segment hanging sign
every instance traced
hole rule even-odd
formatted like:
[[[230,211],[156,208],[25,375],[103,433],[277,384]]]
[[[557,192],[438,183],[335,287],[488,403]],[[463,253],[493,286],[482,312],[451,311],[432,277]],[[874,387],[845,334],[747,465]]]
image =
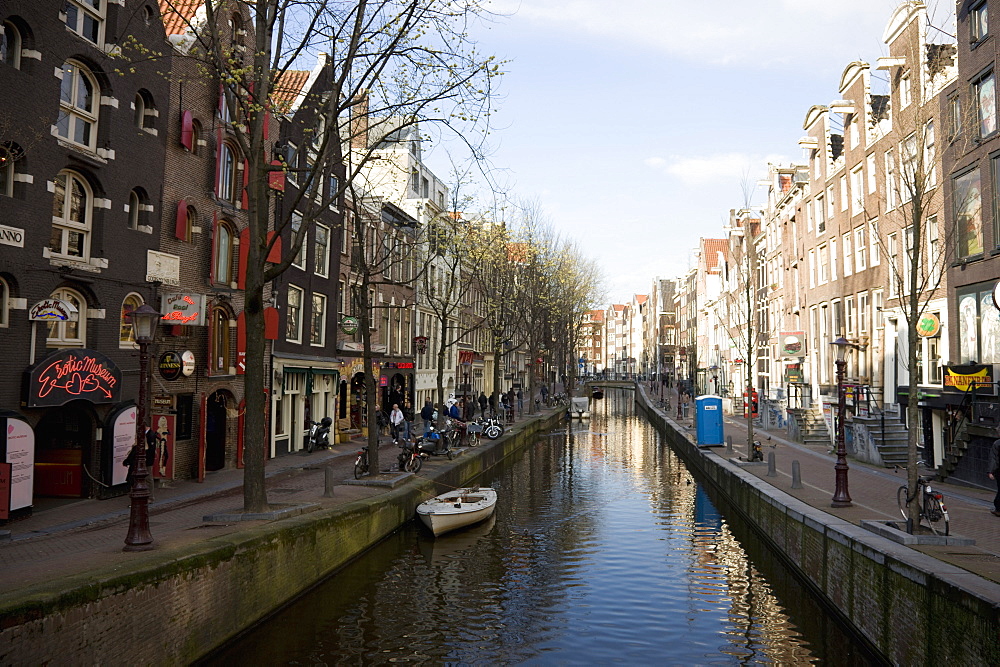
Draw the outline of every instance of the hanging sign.
[[[181,377],[183,369],[183,364],[180,354],[174,351],[166,351],[159,357],[158,368],[160,374],[165,380],[172,381]]]
[[[940,321],[937,315],[933,313],[927,313],[917,322],[917,335],[921,337],[932,337],[937,335],[940,331],[941,326]]]
[[[79,314],[77,308],[72,304],[66,301],[57,299],[45,299],[33,305],[29,310],[29,321],[78,321]]]
[[[978,365],[950,366],[944,366],[944,380],[943,384],[945,392],[967,392],[973,389],[979,394],[994,394],[993,375],[993,365]]]
[[[205,326],[205,302],[206,298],[204,294],[175,293],[163,295],[161,300],[162,324],[181,325]]]
[[[347,316],[342,319],[340,325],[341,329],[345,334],[352,335],[357,332],[359,326],[359,322],[357,318],[352,316]]]
[[[801,331],[783,332],[779,333],[779,338],[781,342],[781,351],[780,353],[782,357],[801,357],[805,356],[805,333]]]
[[[39,362],[27,372],[27,407],[43,407],[60,406],[70,401],[82,398],[94,403],[111,403],[120,400],[122,373],[107,356],[93,350],[81,349],[64,349],[56,352]]]
[[[188,350],[181,353],[182,369],[182,373],[185,377],[189,377],[194,373],[195,367],[195,355],[189,350]]]

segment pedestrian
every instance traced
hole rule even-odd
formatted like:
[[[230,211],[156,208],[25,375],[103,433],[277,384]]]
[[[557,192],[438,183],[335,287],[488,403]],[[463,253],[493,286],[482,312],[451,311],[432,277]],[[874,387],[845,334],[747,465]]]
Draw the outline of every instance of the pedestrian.
[[[1000,517],[1000,438],[994,440],[990,448],[988,467],[989,472],[988,477],[995,482],[998,488],[993,502],[994,508],[991,513],[995,516]],[[998,428],[997,435],[1000,435],[1000,428]]]
[[[547,404],[548,389],[546,385],[542,384],[540,391],[541,395],[542,403]]]
[[[463,419],[465,422],[469,422],[473,420],[475,415],[475,401],[468,395],[466,395],[463,400]]]
[[[394,403],[389,416],[391,435],[394,443],[398,442],[400,435],[401,428],[403,428],[404,416],[398,404]]]
[[[448,415],[453,419],[460,420],[461,416],[460,406],[459,408],[458,402],[453,402],[449,408]]]
[[[523,390],[519,387],[516,394],[518,410],[519,414],[523,415]]]
[[[157,434],[152,428],[147,428],[145,432],[146,448],[146,462],[147,470],[151,476],[156,457],[156,448]],[[126,480],[130,488],[133,482],[136,464],[138,460],[135,455],[138,448],[138,444],[131,449],[129,453],[123,461],[122,465],[128,468]]]
[[[486,410],[488,406],[488,400],[484,392],[481,392],[478,399],[478,403],[480,408],[481,414],[481,418],[485,418],[486,414]]]
[[[431,400],[428,399],[420,412],[420,416],[423,421],[423,433],[425,434],[429,432],[434,418],[434,406]]]

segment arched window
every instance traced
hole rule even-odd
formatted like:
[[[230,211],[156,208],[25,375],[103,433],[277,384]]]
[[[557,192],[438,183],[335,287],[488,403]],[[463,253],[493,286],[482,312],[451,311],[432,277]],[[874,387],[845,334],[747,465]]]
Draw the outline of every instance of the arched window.
[[[133,325],[131,317],[131,313],[143,304],[142,297],[134,293],[130,293],[123,301],[120,316],[120,329],[119,346],[123,348],[129,348],[136,347]]]
[[[63,66],[60,100],[60,108],[57,123],[57,132],[60,137],[93,150],[96,144],[99,98],[100,94],[96,81],[87,69],[75,61],[67,61]]]
[[[56,348],[79,347],[86,347],[86,325],[87,303],[84,297],[77,291],[67,288],[61,288],[54,291],[49,297],[65,301],[76,307],[77,313],[77,321],[54,321],[49,323],[49,329],[46,343],[48,347]]]
[[[93,197],[89,186],[81,175],[71,171],[63,171],[58,174],[54,181],[54,193],[52,219],[52,233],[50,239],[49,250],[52,255],[83,260],[89,259],[92,217]]]
[[[235,242],[236,236],[235,229],[229,221],[219,220],[215,232],[216,236],[214,246],[215,255],[213,263],[213,269],[214,283],[228,285],[236,281],[233,268],[235,253]]]
[[[219,152],[219,178],[217,194],[219,198],[229,202],[236,202],[235,197],[239,190],[237,179],[237,150],[231,145],[227,143],[223,143]]]
[[[235,13],[231,16],[230,23],[233,31],[234,39],[238,41],[241,38],[245,36],[244,22],[242,17],[239,13]]]
[[[146,108],[145,101],[141,93],[136,93],[133,105],[134,107],[134,114],[133,121],[136,126],[140,128],[144,127],[145,119],[145,110]]]
[[[140,226],[146,224],[149,216],[148,212],[149,206],[148,201],[148,197],[142,188],[135,188],[130,191],[127,208],[128,220],[128,228],[134,230],[138,230]]]
[[[21,36],[14,24],[8,21],[3,23],[0,35],[0,63],[8,65],[16,69],[20,69],[20,58],[22,46],[22,41]]]
[[[15,165],[16,161],[21,154],[21,150],[19,146],[13,142],[0,142],[0,195],[7,196],[12,196],[13,192]]]
[[[66,19],[66,25],[69,29],[95,44],[102,45],[104,20],[106,5],[106,0],[66,0],[64,8]]]
[[[201,148],[199,145],[199,141],[202,135],[202,128],[201,123],[197,120],[192,120],[192,135],[191,152],[194,156],[200,154]]]
[[[223,307],[217,307],[212,310],[211,321],[211,350],[210,369],[213,374],[229,374],[232,365],[230,336],[231,332],[230,323],[231,319],[228,312]]]
[[[0,277],[0,328],[5,328],[9,326],[9,299],[11,295],[11,291],[9,285],[3,277]]]

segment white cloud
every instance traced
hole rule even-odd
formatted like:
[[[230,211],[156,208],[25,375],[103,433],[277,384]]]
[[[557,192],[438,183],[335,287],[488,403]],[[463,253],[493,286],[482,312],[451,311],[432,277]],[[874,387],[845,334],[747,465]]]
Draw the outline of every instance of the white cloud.
[[[663,158],[657,157],[651,157],[643,160],[643,164],[654,169],[662,167],[668,163]]]
[[[789,158],[778,154],[754,155],[737,152],[728,152],[698,156],[671,156],[669,160],[658,158],[651,158],[644,161],[648,166],[662,168],[663,172],[676,179],[686,186],[700,186],[725,182],[738,183],[747,178],[752,186],[761,178],[766,177],[766,164],[789,164]]]
[[[606,45],[608,41],[650,49],[696,62],[766,66],[793,63],[798,71],[807,71],[810,63],[848,62],[858,58],[872,60],[882,54],[880,37],[899,0],[841,0],[837,3],[795,0],[716,0],[709,5],[675,0],[617,0],[611,12],[605,0],[494,0],[491,6],[498,11],[512,15],[512,23],[573,35],[585,40],[598,39]]]

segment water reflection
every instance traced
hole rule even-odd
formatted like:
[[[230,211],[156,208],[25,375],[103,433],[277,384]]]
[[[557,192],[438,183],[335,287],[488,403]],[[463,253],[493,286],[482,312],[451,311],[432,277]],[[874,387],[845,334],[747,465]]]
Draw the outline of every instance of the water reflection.
[[[831,662],[845,664],[866,662],[862,654],[748,533],[721,514],[712,498],[644,420],[635,417],[631,393],[611,391],[595,406],[591,422],[575,422],[539,441],[484,481],[498,489],[499,501],[492,522],[435,540],[415,522],[397,533],[291,607],[249,633],[210,662],[218,665],[242,659],[265,664],[477,663],[572,663],[706,664]]]

